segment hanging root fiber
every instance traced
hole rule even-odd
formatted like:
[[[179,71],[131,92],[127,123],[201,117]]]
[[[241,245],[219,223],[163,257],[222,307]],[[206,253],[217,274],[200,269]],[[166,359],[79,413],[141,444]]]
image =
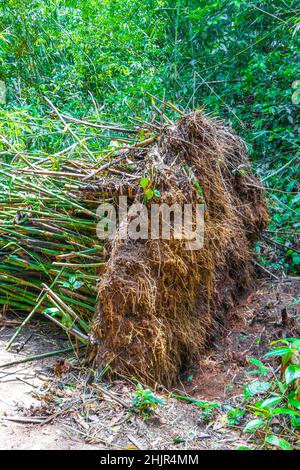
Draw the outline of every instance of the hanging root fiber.
[[[254,275],[252,247],[262,229],[266,227],[268,216],[259,185],[252,173],[246,156],[243,142],[219,121],[195,112],[181,118],[177,123],[166,125],[155,139],[150,139],[147,147],[135,147],[125,151],[122,171],[117,169],[101,182],[117,203],[117,195],[130,194],[131,203],[141,203],[147,206],[150,226],[150,205],[154,203],[161,204],[191,204],[194,209],[200,203],[204,208],[204,243],[202,248],[194,250],[187,249],[186,239],[177,239],[173,229],[169,240],[160,238],[134,240],[122,237],[119,228],[107,250],[109,254],[99,285],[99,303],[93,329],[93,339],[97,346],[96,364],[102,368],[109,363],[115,373],[132,376],[150,384],[159,383],[169,387],[176,382],[180,373],[190,366],[193,360],[202,353],[212,334],[221,331],[225,316],[236,301],[252,286]],[[124,171],[125,161],[134,172]],[[141,176],[146,184],[141,185]],[[102,186],[99,178],[96,185]]]

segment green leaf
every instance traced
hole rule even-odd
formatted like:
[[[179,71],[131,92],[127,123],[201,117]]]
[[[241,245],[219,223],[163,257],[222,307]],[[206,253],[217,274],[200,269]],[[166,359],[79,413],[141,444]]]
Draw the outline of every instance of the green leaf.
[[[61,311],[58,308],[54,307],[52,308],[48,308],[44,309],[44,313],[49,315],[54,316]]]
[[[177,444],[186,442],[186,441],[185,439],[181,437],[176,437],[178,438],[174,438],[173,441],[174,444]]]
[[[287,415],[300,417],[300,412],[298,412],[289,408],[277,408],[273,410],[272,411],[272,415]]]
[[[266,437],[265,442],[280,448],[283,450],[293,450],[293,448],[289,442],[282,438],[280,438],[275,435],[271,435]]]
[[[144,177],[143,178],[142,177],[140,181],[140,185],[143,189],[147,188],[147,187],[149,183],[149,179]]]
[[[282,356],[286,354],[292,354],[292,352],[291,348],[287,347],[279,347],[277,348],[276,348],[271,351],[270,351],[263,356],[266,357],[278,357]]]
[[[227,414],[227,419],[229,424],[238,424],[245,414],[245,412],[244,410],[240,408],[236,408],[236,409],[233,408],[229,410]]]
[[[254,431],[260,428],[265,425],[265,421],[261,419],[256,419],[249,421],[246,425],[243,431],[249,433]]]
[[[268,408],[281,402],[282,401],[282,397],[278,396],[279,397],[271,397],[265,400],[261,403],[259,407],[262,408]]]
[[[292,364],[288,366],[285,371],[284,376],[287,385],[288,385],[297,379],[299,379],[300,377],[300,366]]]
[[[271,385],[269,382],[262,382],[257,380],[250,384],[246,386],[245,387],[245,391],[250,397],[253,396],[264,393],[268,390],[270,389]]]
[[[268,374],[269,368],[263,364],[260,360],[253,358],[249,358],[248,361],[250,363],[257,366],[259,370],[251,371],[253,373],[259,373],[265,376],[266,375]]]
[[[300,410],[300,400],[297,399],[297,392],[295,391],[293,391],[288,394],[288,404],[294,407],[299,410]]]
[[[300,428],[300,417],[295,416],[291,416],[291,423],[294,428]]]
[[[254,358],[248,358],[248,362],[252,364],[257,365],[257,366],[265,368],[266,366],[262,363],[263,362],[259,360]]]
[[[146,199],[148,200],[152,199],[154,194],[153,190],[149,188],[149,190],[148,188],[145,192]]]

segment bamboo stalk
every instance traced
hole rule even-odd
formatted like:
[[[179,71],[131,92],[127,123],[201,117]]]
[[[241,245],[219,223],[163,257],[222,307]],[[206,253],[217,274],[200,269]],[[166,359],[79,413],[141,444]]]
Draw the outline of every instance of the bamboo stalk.
[[[23,358],[23,359],[13,361],[2,364],[0,364],[0,368],[4,368],[9,367],[16,365],[22,364],[27,362],[31,362],[37,360],[41,360],[47,357],[52,357],[56,355],[63,354],[71,352],[74,352],[74,347],[68,347],[70,348],[66,348],[58,350],[46,352],[39,355],[35,355]],[[84,346],[84,345],[80,345],[79,348],[85,347]]]
[[[42,291],[40,295],[36,305],[33,309],[20,326],[19,326],[14,334],[8,343],[5,349],[7,351],[12,345],[16,339],[19,335],[21,331],[24,327],[30,320],[41,305],[46,295],[46,293]],[[60,272],[55,278],[52,284],[51,283],[51,287],[53,287],[59,278],[62,271],[63,271],[63,267]]]

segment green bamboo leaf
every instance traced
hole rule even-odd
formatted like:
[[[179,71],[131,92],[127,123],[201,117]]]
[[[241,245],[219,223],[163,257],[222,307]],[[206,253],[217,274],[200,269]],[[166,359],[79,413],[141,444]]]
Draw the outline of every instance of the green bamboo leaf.
[[[152,199],[154,194],[153,190],[149,188],[149,190],[148,188],[145,192],[146,199],[148,200]]]
[[[277,408],[273,410],[272,411],[272,415],[287,415],[300,417],[300,412],[298,412],[289,408]]]
[[[288,394],[288,404],[297,409],[300,410],[300,400],[297,399],[297,391],[295,390]]]
[[[250,433],[260,428],[265,425],[265,421],[262,419],[257,418],[257,419],[252,420],[247,423],[243,431],[244,432]]]
[[[275,435],[271,435],[266,437],[265,442],[280,448],[283,450],[293,450],[293,448],[291,444],[289,442],[282,438],[280,438]]]
[[[285,380],[287,385],[291,384],[294,381],[300,378],[300,367],[299,365],[291,364],[286,369],[284,375]]]
[[[265,400],[260,404],[260,408],[268,408],[277,404],[281,402],[282,401],[282,397],[278,396],[279,397],[271,397]]]
[[[279,357],[284,355],[287,354],[291,355],[293,351],[291,348],[287,347],[279,347],[277,348],[276,348],[271,351],[270,351],[263,356],[266,357]]]
[[[143,189],[147,188],[147,187],[149,183],[149,179],[144,177],[145,178],[141,178],[140,183],[140,185]]]
[[[258,370],[251,371],[248,373],[252,372],[252,374],[257,373],[259,373],[265,376],[266,375],[268,374],[269,370],[269,368],[261,361],[257,359],[253,358],[249,358],[248,361],[250,363],[257,366]]]

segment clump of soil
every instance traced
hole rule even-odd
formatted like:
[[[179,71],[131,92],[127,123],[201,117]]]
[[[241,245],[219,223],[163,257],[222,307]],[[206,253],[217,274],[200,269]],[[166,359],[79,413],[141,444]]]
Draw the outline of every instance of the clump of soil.
[[[259,186],[251,171],[243,142],[220,122],[196,112],[184,117],[176,124],[165,128],[153,144],[140,152],[135,148],[129,158],[140,168],[143,164],[144,174],[160,194],[158,203],[177,204],[190,204],[195,210],[197,203],[205,206],[203,249],[187,250],[186,241],[175,237],[173,223],[170,240],[159,239],[136,240],[122,239],[119,227],[110,250],[110,255],[99,286],[99,305],[94,324],[94,337],[98,347],[97,363],[103,367],[110,363],[117,374],[133,376],[152,385],[156,383],[170,386],[176,382],[181,371],[190,366],[195,356],[202,353],[212,333],[223,324],[224,318],[237,299],[251,287],[254,276],[252,246],[262,229],[266,227],[268,217]],[[129,184],[134,203],[145,203],[144,191],[140,186],[140,181],[131,179]],[[133,217],[125,223],[130,224]]]

